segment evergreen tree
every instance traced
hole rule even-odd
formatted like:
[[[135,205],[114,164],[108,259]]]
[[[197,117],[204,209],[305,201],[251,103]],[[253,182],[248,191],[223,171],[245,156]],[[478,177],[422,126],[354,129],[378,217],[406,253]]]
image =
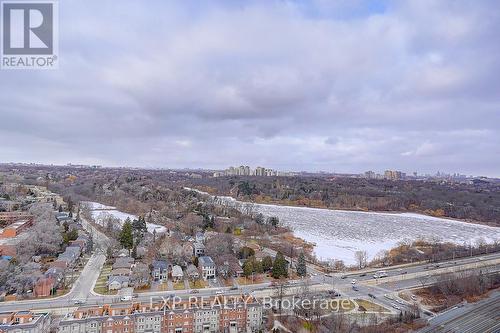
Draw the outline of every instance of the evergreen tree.
[[[254,262],[253,264],[254,268],[254,272],[258,273],[259,274],[263,273],[263,266],[261,261],[255,260],[255,258],[254,257]]]
[[[145,219],[143,216],[139,216],[138,219],[134,220],[132,223],[134,234],[136,238],[141,239],[142,239],[144,235],[147,231],[147,227]]]
[[[279,224],[279,218],[274,216],[268,219],[268,223],[272,225],[272,226],[276,228]]]
[[[246,260],[243,266],[243,274],[245,277],[249,277],[254,271],[253,262],[252,260]]]
[[[265,220],[264,215],[261,213],[259,213],[255,218],[256,223],[260,225],[264,224]]]
[[[273,261],[271,256],[265,256],[262,260],[262,268],[264,272],[265,272],[269,271],[272,267],[273,265]]]
[[[130,219],[127,219],[125,222],[119,235],[119,240],[122,247],[130,250],[133,246],[133,230],[131,222],[130,224]]]
[[[297,267],[296,266],[297,274],[301,277],[305,277],[307,273],[307,267],[306,265],[305,256],[303,252],[301,252],[298,258]]]
[[[137,259],[137,245],[135,244],[132,249],[132,253],[131,254],[132,258]]]
[[[272,272],[272,277],[276,279],[277,279],[281,277],[288,277],[288,263],[280,251],[276,255],[273,265]]]
[[[207,214],[205,214],[204,216],[203,214],[203,219],[204,229],[213,229],[215,225],[215,221],[214,217]]]

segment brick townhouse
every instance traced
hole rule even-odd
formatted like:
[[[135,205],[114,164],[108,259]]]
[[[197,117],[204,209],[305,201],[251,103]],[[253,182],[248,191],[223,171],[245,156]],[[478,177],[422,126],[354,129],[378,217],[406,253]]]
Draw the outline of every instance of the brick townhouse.
[[[230,333],[249,332],[258,332],[262,327],[262,306],[254,298],[241,296],[226,299],[222,296],[203,299],[199,298],[175,302],[146,304],[142,303],[123,303],[100,306],[89,306],[81,307],[61,320],[59,324],[58,332],[65,333],[170,333],[183,333],[226,332]]]
[[[45,333],[49,332],[51,318],[48,313],[38,313],[36,314],[29,311],[21,311],[17,312],[0,312],[0,333]]]

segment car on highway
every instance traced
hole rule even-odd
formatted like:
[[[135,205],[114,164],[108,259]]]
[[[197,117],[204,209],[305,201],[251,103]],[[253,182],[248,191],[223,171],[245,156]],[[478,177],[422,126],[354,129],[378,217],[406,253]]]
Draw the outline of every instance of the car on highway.
[[[222,290],[217,290],[216,293],[216,295],[219,295],[224,294],[224,291]]]
[[[395,309],[400,310],[400,308],[397,304],[393,303],[391,303],[391,306]]]
[[[394,300],[394,297],[388,294],[384,294],[384,297],[391,300]]]
[[[132,295],[125,295],[121,297],[120,300],[122,302],[128,301],[132,300]]]
[[[428,316],[433,316],[435,315],[431,312],[427,310],[423,310],[423,313]]]
[[[412,295],[410,296],[413,301],[417,301],[417,297],[414,295]]]
[[[334,297],[340,297],[341,295],[340,293],[334,290],[330,290],[329,289],[328,294]]]
[[[193,289],[195,290],[191,290],[192,295],[193,294],[195,294],[199,293],[199,290]]]
[[[76,305],[81,305],[85,304],[85,300],[75,300],[74,303]]]
[[[341,279],[345,279],[348,277],[345,275],[343,275],[342,274]]]
[[[402,305],[406,304],[402,301],[403,300],[398,299],[396,299],[396,302]]]
[[[357,280],[356,279],[352,279],[351,282],[351,284],[356,284]]]
[[[376,296],[370,293],[368,293],[368,296],[371,298],[376,299]]]
[[[358,276],[363,277],[364,277],[368,274],[365,273],[363,273]]]
[[[352,288],[354,291],[359,291],[359,288],[355,285],[353,285]]]

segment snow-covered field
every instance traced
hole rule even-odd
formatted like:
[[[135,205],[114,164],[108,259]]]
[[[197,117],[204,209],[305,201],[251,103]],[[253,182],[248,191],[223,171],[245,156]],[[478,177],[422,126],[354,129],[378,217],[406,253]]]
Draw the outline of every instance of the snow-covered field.
[[[286,225],[292,228],[296,236],[316,244],[315,251],[318,258],[336,258],[350,264],[354,264],[354,252],[358,250],[366,250],[370,260],[381,251],[395,247],[399,241],[421,239],[448,241],[459,244],[475,242],[480,238],[489,243],[500,240],[500,228],[491,227],[446,219],[442,219],[415,214],[400,214],[365,212],[342,211],[296,207],[290,207],[271,205],[254,205],[255,210],[267,216],[276,216]]]
[[[103,225],[102,221],[108,216],[112,216],[120,220],[120,227],[128,217],[132,221],[138,218],[137,216],[119,211],[115,207],[109,206],[104,205],[96,202],[91,202],[87,201],[82,203],[89,205],[92,212],[92,215],[96,222],[97,223]],[[166,232],[168,230],[163,226],[150,223],[146,223],[147,228],[148,232],[152,234],[155,230],[158,235]]]
[[[293,229],[295,235],[309,242],[315,243],[315,253],[318,258],[325,259],[341,259],[347,264],[355,264],[354,253],[359,250],[366,250],[370,260],[380,252],[395,247],[399,241],[420,239],[449,241],[457,244],[474,243],[480,238],[489,243],[500,240],[500,228],[491,227],[447,219],[431,217],[418,214],[408,213],[397,214],[391,213],[361,212],[322,209],[258,204],[251,204],[253,211],[261,213],[267,216],[277,216],[283,224]],[[229,197],[218,197],[218,200],[233,205],[239,209],[244,210],[246,204]]]

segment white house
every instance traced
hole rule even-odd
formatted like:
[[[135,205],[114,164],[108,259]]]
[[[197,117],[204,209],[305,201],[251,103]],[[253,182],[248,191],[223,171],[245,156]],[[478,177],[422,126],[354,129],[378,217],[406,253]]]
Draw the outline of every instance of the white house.
[[[201,271],[202,278],[205,280],[215,278],[216,271],[216,267],[214,262],[212,258],[208,256],[200,256],[198,260],[199,265],[198,266]]]
[[[182,268],[178,265],[174,265],[172,268],[172,278],[174,282],[178,282],[182,280],[183,280],[183,272]]]

